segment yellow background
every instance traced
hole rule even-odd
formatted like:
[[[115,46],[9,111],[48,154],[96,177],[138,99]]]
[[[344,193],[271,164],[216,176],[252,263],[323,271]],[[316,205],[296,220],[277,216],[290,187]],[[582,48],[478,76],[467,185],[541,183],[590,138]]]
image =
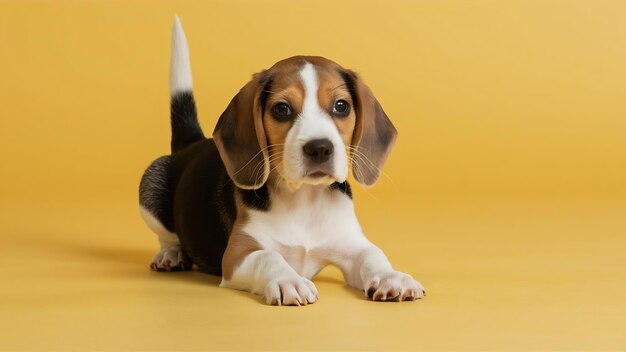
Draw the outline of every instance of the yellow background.
[[[0,1],[0,349],[103,350],[273,350],[626,349],[626,69],[626,3],[622,1],[494,1],[124,1]],[[194,86],[201,122],[207,136],[234,93],[257,71],[294,54],[323,55],[361,73],[401,132],[380,184],[370,190],[354,186],[357,209],[368,237],[383,248],[398,269],[411,273],[427,287],[428,298],[415,302],[385,304],[369,302],[357,291],[345,287],[337,269],[324,270],[315,280],[322,300],[305,308],[268,307],[257,296],[216,287],[220,279],[197,273],[153,273],[147,269],[158,243],[137,214],[137,184],[145,166],[169,150],[168,77],[171,26],[175,12],[180,16],[190,44]]]

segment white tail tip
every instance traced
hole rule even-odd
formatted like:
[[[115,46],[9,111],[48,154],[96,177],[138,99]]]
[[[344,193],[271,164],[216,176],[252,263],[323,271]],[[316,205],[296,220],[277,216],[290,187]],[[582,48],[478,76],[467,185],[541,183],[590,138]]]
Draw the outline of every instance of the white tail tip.
[[[179,92],[192,91],[192,81],[188,45],[181,23],[177,15],[175,19],[172,31],[171,57],[170,74],[170,92],[172,96]]]

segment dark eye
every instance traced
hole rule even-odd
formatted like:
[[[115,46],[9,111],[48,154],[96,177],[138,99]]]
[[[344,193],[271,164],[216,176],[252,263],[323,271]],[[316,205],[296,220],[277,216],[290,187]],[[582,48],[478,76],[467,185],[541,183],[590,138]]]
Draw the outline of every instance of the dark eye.
[[[276,103],[272,108],[272,114],[274,118],[280,121],[285,121],[289,119],[290,119],[293,114],[292,110],[291,109],[287,103]]]
[[[344,100],[341,99],[336,101],[333,107],[333,114],[340,116],[346,116],[348,115],[350,111],[350,107],[348,103]]]

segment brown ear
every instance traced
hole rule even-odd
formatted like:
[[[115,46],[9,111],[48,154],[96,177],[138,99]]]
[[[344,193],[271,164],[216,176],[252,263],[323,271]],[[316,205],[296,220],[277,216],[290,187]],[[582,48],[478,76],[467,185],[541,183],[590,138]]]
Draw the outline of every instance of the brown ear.
[[[356,110],[356,124],[352,139],[353,151],[352,171],[355,178],[359,183],[365,186],[371,186],[375,184],[379,177],[383,166],[397,138],[397,131],[379,103],[371,91],[357,74],[351,71],[341,72],[351,92]]]
[[[256,189],[262,187],[269,175],[269,167],[266,137],[262,122],[262,109],[260,97],[266,74],[266,70],[254,75],[251,81],[247,83],[231,101],[229,105],[220,117],[213,133],[213,137],[222,160],[230,177],[239,188],[248,189]]]

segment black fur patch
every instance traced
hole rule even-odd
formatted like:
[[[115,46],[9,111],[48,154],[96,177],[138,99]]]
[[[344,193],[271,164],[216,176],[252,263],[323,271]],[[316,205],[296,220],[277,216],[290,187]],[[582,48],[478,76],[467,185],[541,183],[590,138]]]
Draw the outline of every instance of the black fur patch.
[[[239,189],[239,192],[241,195],[243,203],[247,206],[254,209],[266,211],[269,210],[270,204],[270,199],[267,185],[265,184],[258,189],[254,190],[247,190]]]
[[[194,142],[204,139],[204,135],[198,122],[195,101],[192,92],[177,92],[171,99],[171,125],[172,133],[171,148],[172,152],[179,150]]]
[[[351,188],[348,182],[346,181],[342,183],[336,182],[330,185],[329,188],[332,190],[338,190],[343,193],[345,194],[352,199],[352,193]]]
[[[172,155],[171,168],[173,211],[174,226],[184,252],[200,271],[218,275],[221,274],[221,262],[236,215],[235,192],[234,186],[228,175],[220,158],[219,153],[212,139],[206,139],[188,146]]]

